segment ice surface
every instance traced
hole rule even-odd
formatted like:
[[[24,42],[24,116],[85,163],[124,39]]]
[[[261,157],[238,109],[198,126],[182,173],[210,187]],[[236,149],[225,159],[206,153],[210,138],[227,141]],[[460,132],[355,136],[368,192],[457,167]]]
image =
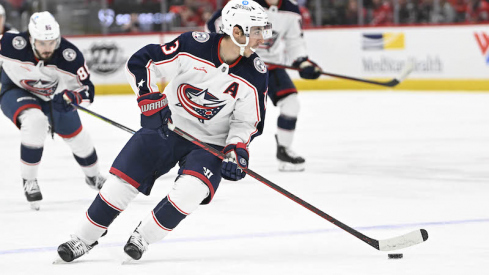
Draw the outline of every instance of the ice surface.
[[[58,245],[67,240],[97,193],[84,184],[84,177],[66,144],[58,137],[47,139],[38,179],[44,198],[39,212],[31,211],[23,193],[19,164],[19,132],[5,116],[0,116],[0,274],[174,274],[485,274],[489,272],[489,93],[400,92],[386,91],[335,92],[306,92],[299,94],[302,106],[294,148],[307,159],[306,171],[302,173],[279,173],[276,168],[274,138],[277,110],[269,101],[265,133],[251,144],[251,169],[346,224],[375,239],[387,239],[421,228],[427,229],[430,235],[428,242],[396,252],[405,254],[402,260],[388,260],[387,253],[378,251],[249,176],[239,182],[222,182],[212,203],[201,207],[186,219],[162,242],[152,245],[140,261],[121,266],[124,259],[123,246],[138,223],[168,192],[176,175],[176,169],[161,177],[149,197],[141,195],[111,225],[109,232],[89,254],[70,264],[52,265]],[[85,127],[90,133],[96,146],[102,170],[106,173],[115,157],[131,135],[85,113],[80,113]],[[140,122],[135,96],[98,96],[90,109],[136,130]]]

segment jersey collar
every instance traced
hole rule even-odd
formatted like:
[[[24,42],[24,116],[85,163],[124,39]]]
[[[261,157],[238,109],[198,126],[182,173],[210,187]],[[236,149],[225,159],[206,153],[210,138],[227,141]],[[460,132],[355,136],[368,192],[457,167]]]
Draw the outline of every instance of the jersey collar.
[[[221,37],[218,42],[217,52],[217,56],[220,63],[219,66],[215,66],[218,67],[222,64],[225,63],[221,58],[219,53],[220,51],[220,47],[223,37]],[[233,68],[235,66],[241,61],[242,57],[243,56],[239,56],[237,60],[234,63],[229,65],[229,68]]]

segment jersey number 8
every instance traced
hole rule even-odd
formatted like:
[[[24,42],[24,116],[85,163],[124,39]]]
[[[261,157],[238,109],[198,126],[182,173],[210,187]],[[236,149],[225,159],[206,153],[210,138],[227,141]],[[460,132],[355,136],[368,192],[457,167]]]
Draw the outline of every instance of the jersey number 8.
[[[77,71],[77,74],[79,77],[81,81],[82,81],[88,78],[88,74],[86,69],[85,69],[84,66],[80,67]]]

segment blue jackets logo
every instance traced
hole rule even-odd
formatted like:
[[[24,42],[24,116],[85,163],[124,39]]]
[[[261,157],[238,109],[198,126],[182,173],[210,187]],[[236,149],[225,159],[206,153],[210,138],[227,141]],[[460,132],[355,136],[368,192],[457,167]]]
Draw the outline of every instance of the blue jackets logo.
[[[226,104],[213,95],[206,89],[204,90],[193,86],[189,84],[181,84],[178,88],[177,93],[178,99],[180,103],[177,104],[178,107],[182,107],[191,115],[195,117],[202,123],[204,123],[204,121],[212,119]]]
[[[53,82],[39,79],[38,80],[26,79],[25,79],[20,81],[21,86],[25,89],[35,94],[41,95],[44,96],[49,96],[54,94],[58,85],[58,81],[57,80]]]

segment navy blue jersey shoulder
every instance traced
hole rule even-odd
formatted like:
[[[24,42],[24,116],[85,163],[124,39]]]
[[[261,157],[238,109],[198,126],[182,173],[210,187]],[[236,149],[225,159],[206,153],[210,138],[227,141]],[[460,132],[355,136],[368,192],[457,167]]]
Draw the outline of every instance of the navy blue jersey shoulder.
[[[82,54],[76,46],[64,38],[61,38],[60,47],[54,52],[53,56],[50,60],[45,63],[48,64],[53,64],[62,70],[75,74],[77,74],[77,72],[81,67],[85,65],[85,60]]]
[[[280,11],[284,11],[293,12],[299,14],[300,14],[299,6],[295,3],[294,3],[289,0],[280,0],[278,4],[278,8]],[[267,4],[265,0],[257,0],[255,1],[265,8],[269,8],[271,6]]]
[[[218,47],[220,39],[223,37],[223,34],[200,32],[187,32],[180,35],[179,39],[181,47],[180,51],[185,52],[197,57],[207,60],[211,62],[217,67],[221,64],[218,58]]]
[[[231,68],[231,72],[237,74],[245,79],[260,91],[265,92],[268,86],[268,71],[266,68],[265,64],[259,57],[255,52],[254,54],[247,58],[243,57],[239,65],[239,69],[235,72]]]
[[[216,11],[212,16],[206,23],[208,30],[212,33],[220,31],[217,28],[216,30],[215,21],[222,16],[222,9],[220,9]]]
[[[35,64],[37,62],[29,42],[29,37],[26,31],[22,33],[4,33],[0,41],[0,54],[8,58],[18,60],[24,62],[30,62]]]
[[[17,34],[13,33],[5,33],[1,39],[0,43],[1,47],[0,54],[8,58],[17,60],[23,62],[30,62],[36,65],[38,61],[35,57],[33,50],[29,41],[29,36],[27,32]],[[82,54],[77,47],[62,37],[59,47],[54,52],[51,58],[45,61],[46,66],[50,64],[57,66],[60,69],[69,72],[73,74],[77,74],[77,70],[84,65],[84,59]]]
[[[292,2],[288,0],[282,0],[282,4],[279,8],[279,10],[285,11],[294,12],[298,14],[300,14],[299,6],[295,3]]]

